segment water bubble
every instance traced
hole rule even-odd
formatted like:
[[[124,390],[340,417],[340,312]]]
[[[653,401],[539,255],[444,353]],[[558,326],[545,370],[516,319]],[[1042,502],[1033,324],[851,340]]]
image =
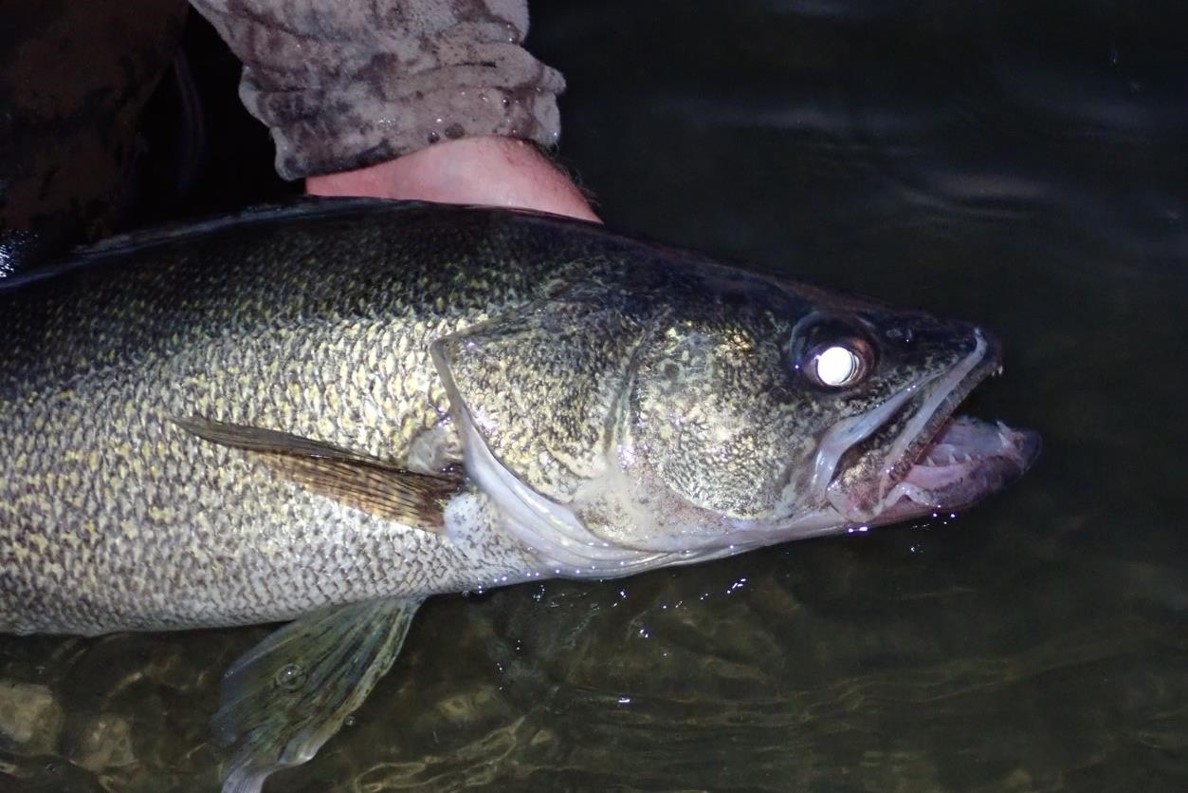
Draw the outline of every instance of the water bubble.
[[[724,594],[729,595],[736,591],[743,589],[747,583],[747,579],[744,577],[732,583],[725,591]]]
[[[292,691],[299,689],[305,682],[307,675],[306,671],[301,665],[295,664],[287,664],[276,673],[275,680],[276,685],[285,690]]]

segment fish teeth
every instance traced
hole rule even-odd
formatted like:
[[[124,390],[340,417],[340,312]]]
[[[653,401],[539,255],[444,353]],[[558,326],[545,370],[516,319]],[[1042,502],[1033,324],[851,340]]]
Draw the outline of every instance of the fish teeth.
[[[1001,445],[1006,447],[1011,445],[1010,430],[1008,426],[1000,420],[996,422],[997,426],[997,435]]]
[[[923,461],[925,464],[937,467],[949,466],[966,461],[960,453],[954,451],[953,447],[946,445],[940,445],[930,449]]]

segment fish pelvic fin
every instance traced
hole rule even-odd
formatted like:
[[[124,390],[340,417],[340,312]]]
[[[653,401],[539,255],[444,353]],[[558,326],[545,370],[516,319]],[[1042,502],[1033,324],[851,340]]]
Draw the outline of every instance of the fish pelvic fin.
[[[313,613],[280,628],[240,658],[224,673],[220,707],[211,721],[218,739],[235,752],[224,769],[222,793],[259,793],[267,777],[275,771],[307,762],[341,727],[349,715],[359,707],[379,679],[389,670],[403,643],[421,599],[392,598],[330,608]]]
[[[280,431],[217,421],[195,416],[172,419],[177,426],[206,441],[261,456],[278,475],[347,506],[420,529],[440,533],[444,531],[444,505],[463,485],[462,475],[449,470],[437,475],[412,472],[382,460],[319,441]]]

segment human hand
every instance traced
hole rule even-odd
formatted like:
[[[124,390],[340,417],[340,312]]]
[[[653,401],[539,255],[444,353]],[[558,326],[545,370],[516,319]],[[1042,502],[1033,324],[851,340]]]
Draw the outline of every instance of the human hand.
[[[497,137],[475,137],[444,141],[401,157],[357,170],[306,178],[306,193],[317,196],[365,196],[399,199],[415,199],[447,203],[476,204],[537,210],[596,222],[600,221],[579,189],[531,144],[517,139]]]

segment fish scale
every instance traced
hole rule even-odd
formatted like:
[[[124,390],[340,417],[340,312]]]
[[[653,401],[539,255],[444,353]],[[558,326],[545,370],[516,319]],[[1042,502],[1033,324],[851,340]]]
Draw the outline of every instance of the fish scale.
[[[439,228],[399,215],[388,219],[396,236],[406,223],[409,254],[387,259],[359,255],[387,243],[372,224],[308,216],[306,226],[263,235],[250,224],[136,241],[93,254],[94,259],[123,258],[115,274],[96,260],[50,281],[0,293],[10,358],[0,377],[0,437],[5,474],[0,483],[0,627],[10,631],[96,632],[241,624],[282,620],[323,605],[380,596],[472,589],[527,572],[533,563],[523,550],[495,534],[472,553],[433,534],[364,514],[283,482],[242,453],[193,439],[170,423],[170,417],[196,414],[277,427],[363,451],[386,460],[402,460],[414,435],[435,425],[446,412],[444,390],[431,379],[425,341],[484,319],[505,274],[509,296],[524,290],[525,280],[545,281],[554,265],[520,259],[513,268],[492,267],[499,253],[477,247],[469,256],[447,255],[465,229]],[[84,598],[94,605],[74,615],[71,604]],[[414,311],[414,304],[443,310]],[[480,221],[470,234],[487,232]]]
[[[547,577],[610,578],[729,555],[782,541],[848,531],[963,507],[1021,475],[1039,450],[1036,434],[951,416],[959,400],[999,366],[997,343],[980,328],[718,265],[703,257],[616,235],[593,224],[504,210],[350,200],[308,203],[110,241],[58,267],[0,284],[0,597],[0,630],[17,633],[179,629],[289,621],[228,669],[214,727],[233,753],[224,770],[224,793],[256,793],[273,770],[306,761],[340,726],[392,664],[423,598]]]

